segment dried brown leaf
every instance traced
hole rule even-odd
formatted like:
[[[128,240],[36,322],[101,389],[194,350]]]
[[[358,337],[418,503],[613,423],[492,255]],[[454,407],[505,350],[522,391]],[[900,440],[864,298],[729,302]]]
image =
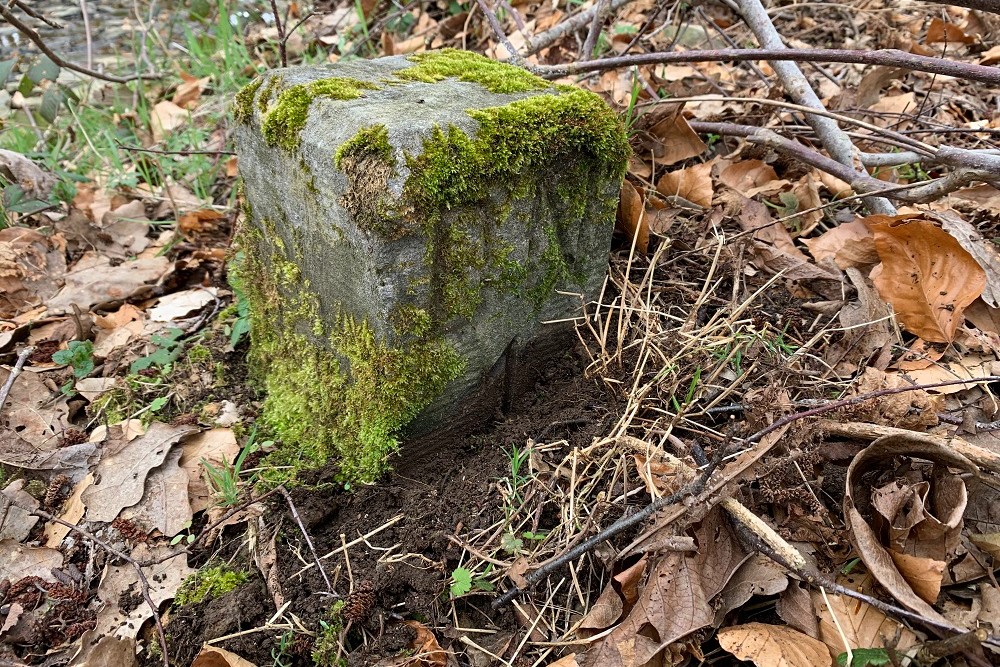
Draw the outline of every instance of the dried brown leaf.
[[[815,667],[831,664],[829,652],[823,643],[789,627],[759,623],[749,623],[720,629],[717,636],[721,647],[741,660],[749,660],[760,667]]]
[[[711,175],[712,163],[704,163],[664,174],[657,183],[656,190],[667,197],[680,197],[686,200],[704,208],[710,207],[712,202],[713,190]]]
[[[626,180],[622,182],[621,195],[617,217],[617,226],[626,234],[628,239],[634,239],[636,251],[645,255],[648,249],[649,235],[649,230],[644,213],[643,197],[632,184]]]
[[[892,305],[902,326],[923,339],[934,342],[951,342],[962,319],[962,313],[983,291],[986,280],[985,272],[968,252],[964,250],[955,238],[918,214],[896,216],[870,216],[862,220],[875,236],[875,245],[883,264],[872,271],[872,278],[882,298]]]

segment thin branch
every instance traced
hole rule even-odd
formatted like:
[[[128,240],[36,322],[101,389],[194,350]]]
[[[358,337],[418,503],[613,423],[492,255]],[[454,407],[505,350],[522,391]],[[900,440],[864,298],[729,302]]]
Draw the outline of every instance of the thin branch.
[[[893,187],[890,184],[853,169],[807,147],[792,139],[784,137],[767,128],[756,128],[756,132],[745,136],[749,143],[762,145],[793,157],[802,162],[834,176],[848,183],[854,191],[867,195],[887,196],[897,200],[913,203],[924,203],[932,201],[977,181],[990,182],[996,178],[995,172],[967,169],[960,169],[943,177],[920,183],[905,191],[885,192]]]
[[[4,19],[31,41],[55,64],[59,66],[97,79],[117,83],[126,83],[140,79],[158,79],[162,77],[157,74],[134,75],[126,77],[120,77],[101,73],[66,61],[49,48],[41,37],[36,31],[16,17],[9,8],[0,1],[0,18]]]
[[[89,18],[89,14],[86,0],[79,0],[80,7],[84,28],[86,45],[87,69],[93,69],[93,49],[91,29]]]
[[[11,371],[2,388],[0,388],[0,412],[1,412],[16,379],[20,375],[28,357],[33,353],[35,347],[29,346],[21,350]]]
[[[120,149],[135,152],[141,152],[165,155],[180,155],[184,156],[195,155],[236,155],[235,151],[221,150],[195,150],[173,151],[153,149],[127,145],[116,141],[116,145]]]
[[[53,20],[48,18],[30,6],[20,0],[12,0],[8,6],[16,6],[30,16],[38,20],[55,29],[60,30],[64,28],[63,25]]]
[[[581,56],[581,61],[588,61],[593,59],[597,41],[604,21],[606,9],[609,0],[598,0],[598,2],[589,31],[582,47]]]
[[[736,62],[755,61],[782,62],[786,61],[809,62],[831,62],[898,67],[909,70],[927,72],[1000,86],[1000,67],[988,66],[914,54],[894,49],[886,49],[869,51],[841,49],[781,49],[760,48],[756,49],[731,49],[695,50],[680,52],[657,52],[611,57],[590,61],[537,67],[545,78],[558,78],[571,75],[635,66],[662,64],[704,62]]]
[[[276,0],[270,0],[270,4],[274,18],[278,36],[280,61],[283,68],[288,66],[287,60],[286,43],[284,30],[277,6]]]
[[[278,487],[289,507],[293,517],[297,524],[305,540],[310,551],[313,555],[314,561],[323,578],[328,592],[333,592],[333,588],[328,576],[316,551],[310,536],[304,525],[294,504],[290,493],[283,487]]]
[[[504,31],[494,11],[490,9],[484,0],[476,0],[478,5],[486,17],[492,31],[510,55],[509,59],[513,64],[530,69],[535,69],[528,65],[523,57],[513,45]]]
[[[170,667],[168,657],[168,648],[162,621],[156,603],[152,600],[149,583],[140,563],[127,554],[121,551],[87,531],[73,524],[43,510],[20,504],[16,499],[13,503],[30,514],[59,524],[78,534],[82,537],[93,542],[110,554],[132,565],[140,581],[143,598],[151,610],[156,626],[164,667]]]
[[[591,23],[598,8],[596,5],[562,22],[552,28],[536,36],[525,45],[524,57],[528,57],[558,41],[567,35],[583,28]],[[610,0],[607,12],[614,12],[634,0]]]

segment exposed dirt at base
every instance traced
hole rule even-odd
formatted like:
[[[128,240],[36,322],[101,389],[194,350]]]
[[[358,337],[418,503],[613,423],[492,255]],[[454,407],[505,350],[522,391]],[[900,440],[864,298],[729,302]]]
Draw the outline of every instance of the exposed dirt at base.
[[[332,483],[334,469],[316,471],[312,490],[298,489],[293,493],[294,504],[319,554],[325,554],[404,515],[401,519],[350,550],[350,576],[342,553],[325,560],[325,569],[339,595],[366,588],[373,591],[362,607],[363,617],[348,633],[349,665],[373,665],[408,648],[414,631],[398,621],[412,618],[434,628],[443,648],[449,648],[448,628],[454,626],[447,597],[451,572],[459,563],[461,548],[448,538],[460,532],[486,528],[503,519],[503,506],[496,480],[511,474],[507,453],[512,445],[523,449],[527,439],[566,440],[568,447],[589,445],[594,437],[606,433],[616,411],[614,395],[595,381],[584,379],[582,353],[575,349],[551,364],[535,388],[515,401],[510,412],[484,432],[450,440],[434,456],[408,457],[405,452],[395,463],[395,470],[378,484],[345,492]],[[188,666],[205,641],[265,626],[276,606],[256,567],[249,565],[255,579],[237,590],[208,602],[172,610],[167,628],[172,665]],[[308,567],[312,556],[286,503],[278,501],[268,504],[267,526],[278,527],[277,557],[284,600],[290,603],[286,617],[296,616],[306,628],[316,629],[334,601],[316,567]],[[278,663],[281,629],[251,632],[216,644],[258,665],[311,665],[312,643],[299,632],[288,642]],[[511,611],[491,612],[487,594],[463,597],[462,605],[479,628],[511,630],[518,626]],[[378,563],[382,550],[393,546],[391,562]],[[235,554],[242,542],[235,534],[229,550]],[[160,664],[148,656],[146,665]],[[236,557],[246,559],[245,548]]]

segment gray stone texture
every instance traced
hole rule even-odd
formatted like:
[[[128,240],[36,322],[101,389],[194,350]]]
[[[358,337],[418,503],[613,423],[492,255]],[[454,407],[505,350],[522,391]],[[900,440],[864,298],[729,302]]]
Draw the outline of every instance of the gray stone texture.
[[[505,183],[493,183],[476,203],[442,213],[442,227],[459,226],[467,242],[480,249],[480,257],[495,256],[499,247],[525,270],[515,285],[498,275],[496,266],[468,266],[463,279],[480,300],[471,317],[443,312],[436,302],[445,270],[429,252],[428,232],[405,193],[414,158],[419,158],[435,128],[455,127],[474,138],[480,126],[466,111],[503,106],[532,96],[561,94],[555,89],[504,94],[491,92],[479,84],[450,78],[434,83],[398,81],[395,73],[414,64],[404,57],[275,70],[265,73],[260,90],[268,94],[271,106],[288,87],[338,76],[372,83],[379,87],[347,101],[317,96],[311,104],[297,150],[269,145],[262,133],[260,99],[254,99],[253,117],[236,129],[240,171],[253,215],[245,224],[257,225],[265,236],[271,233],[261,222],[267,220],[279,238],[251,251],[272,252],[279,247],[298,264],[302,279],[317,296],[321,318],[328,323],[344,312],[366,320],[377,336],[395,346],[406,346],[411,334],[397,326],[402,305],[433,312],[436,330],[467,361],[464,372],[430,403],[407,429],[408,437],[423,436],[495,410],[517,369],[543,363],[538,354],[551,354],[557,325],[546,323],[581,316],[583,300],[594,299],[604,280],[621,173],[599,173],[568,179],[558,163],[528,176],[531,186],[512,194]],[[338,149],[363,129],[384,124],[396,165],[395,174],[373,160],[360,166],[374,173],[351,179],[334,164]],[[554,256],[553,242],[567,269],[547,295],[536,295]],[[399,229],[375,229],[366,216],[377,218],[389,210]],[[582,216],[567,221],[572,206],[582,200]],[[330,344],[320,337],[316,345]]]

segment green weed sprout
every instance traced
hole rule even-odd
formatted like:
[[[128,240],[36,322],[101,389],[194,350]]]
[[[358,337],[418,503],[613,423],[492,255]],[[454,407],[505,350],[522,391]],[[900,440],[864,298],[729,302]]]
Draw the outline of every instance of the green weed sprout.
[[[254,430],[247,445],[243,449],[231,465],[223,458],[221,465],[217,468],[202,457],[201,462],[205,469],[218,504],[222,507],[233,507],[239,502],[240,484],[239,479],[246,456],[260,448],[255,441],[256,430]]]

